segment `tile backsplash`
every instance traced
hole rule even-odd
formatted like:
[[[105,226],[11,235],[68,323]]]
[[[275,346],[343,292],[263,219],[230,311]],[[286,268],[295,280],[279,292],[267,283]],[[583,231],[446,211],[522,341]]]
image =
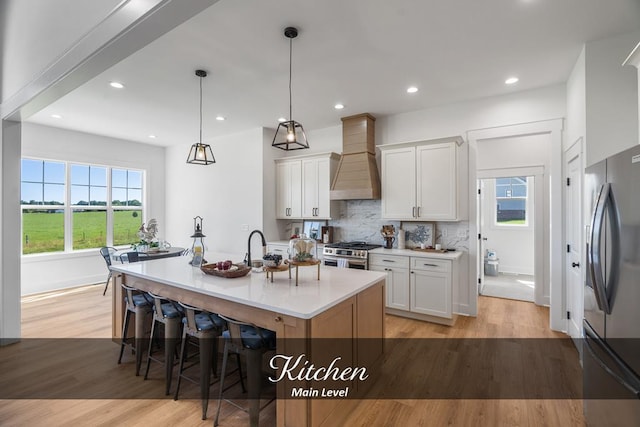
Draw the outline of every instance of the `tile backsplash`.
[[[342,202],[338,218],[332,220],[327,223],[334,227],[334,241],[366,241],[370,243],[385,244],[380,232],[383,225],[393,225],[397,232],[400,228],[400,221],[381,220],[381,200],[351,200]],[[435,222],[435,243],[440,243],[445,248],[453,248],[463,251],[469,251],[469,226],[467,220],[459,222]],[[393,247],[397,247],[397,238]]]

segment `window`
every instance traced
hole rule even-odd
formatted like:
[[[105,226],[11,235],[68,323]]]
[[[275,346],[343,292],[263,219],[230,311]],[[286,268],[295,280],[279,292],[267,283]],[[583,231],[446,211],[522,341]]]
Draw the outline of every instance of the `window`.
[[[498,225],[527,225],[527,196],[528,192],[527,177],[510,177],[508,178],[497,178],[495,182],[496,202],[496,214],[495,223]]]
[[[22,159],[21,197],[23,234],[23,254],[78,250],[106,246],[131,244],[138,240],[137,233],[143,219],[143,171],[123,169],[100,166],[31,159]]]

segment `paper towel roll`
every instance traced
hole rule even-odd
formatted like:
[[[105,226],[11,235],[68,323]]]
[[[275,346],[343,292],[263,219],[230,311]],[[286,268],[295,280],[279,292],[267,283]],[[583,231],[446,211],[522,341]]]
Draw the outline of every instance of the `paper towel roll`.
[[[398,249],[405,249],[405,232],[403,229],[399,229],[398,238],[398,243],[397,245]]]

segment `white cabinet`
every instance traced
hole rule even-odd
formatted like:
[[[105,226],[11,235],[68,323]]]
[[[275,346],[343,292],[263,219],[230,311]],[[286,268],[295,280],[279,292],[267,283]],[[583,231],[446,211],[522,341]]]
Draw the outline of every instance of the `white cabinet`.
[[[451,259],[445,259],[381,254],[369,254],[369,270],[387,272],[386,287],[386,311],[390,314],[450,325],[454,322],[453,310],[455,293],[459,271],[459,258]]]
[[[302,192],[301,163],[299,162],[278,162],[276,165],[276,218],[280,219],[295,218],[300,218],[302,214],[301,208]]]
[[[412,262],[410,282],[410,311],[433,316],[448,318],[452,318],[452,284],[451,261],[445,260],[437,260],[426,258],[412,258]]]
[[[330,193],[331,181],[335,172],[339,158],[336,153],[327,153],[317,155],[296,157],[276,160],[277,164],[276,169],[277,178],[276,183],[276,207],[277,211],[276,219],[292,219],[296,218],[309,219],[331,219],[336,203],[330,200]]]
[[[371,255],[369,269],[374,271],[387,272],[386,287],[386,306],[392,308],[402,310],[410,310],[409,279],[409,258],[400,256]]]
[[[466,180],[467,174],[466,163],[466,147],[460,148],[463,141],[460,137],[451,137],[438,140],[380,146],[382,174],[382,218],[401,220],[448,221],[466,219]]]

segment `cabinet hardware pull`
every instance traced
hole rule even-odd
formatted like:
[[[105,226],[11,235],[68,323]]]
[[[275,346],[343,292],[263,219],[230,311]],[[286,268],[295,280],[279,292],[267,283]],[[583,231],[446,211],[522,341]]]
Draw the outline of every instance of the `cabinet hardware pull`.
[[[394,263],[397,262],[393,260],[383,259],[383,262],[390,262]]]
[[[414,274],[414,271],[409,272],[412,274]]]
[[[425,265],[423,266],[438,267],[438,265],[434,264],[430,264],[426,263],[422,265]]]
[[[415,205],[412,209],[412,217],[414,217],[415,219],[416,215],[416,208]]]
[[[421,216],[420,212],[421,208],[419,205],[417,208],[417,217],[420,217]]]
[[[283,320],[281,316],[276,316],[274,320],[276,321],[274,322],[282,322],[282,320]]]

